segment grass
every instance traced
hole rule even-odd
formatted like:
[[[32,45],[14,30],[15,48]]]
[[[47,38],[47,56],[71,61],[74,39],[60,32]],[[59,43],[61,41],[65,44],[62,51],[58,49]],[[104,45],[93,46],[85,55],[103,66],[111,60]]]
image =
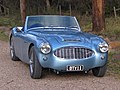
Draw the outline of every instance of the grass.
[[[115,58],[116,55],[120,55],[120,50],[116,52],[111,52],[109,53],[108,64],[108,74],[115,76],[118,76],[120,79],[120,59]]]
[[[0,16],[0,26],[13,27],[18,26],[22,26],[21,22],[20,17],[19,15],[15,15],[11,16],[4,16],[6,17]],[[4,41],[8,41],[9,39],[9,37],[8,32],[10,31],[4,30],[0,30],[0,40]],[[7,33],[6,34],[6,32],[7,32]]]
[[[21,22],[20,18],[16,16],[17,17],[6,17],[8,16],[4,17],[0,16],[0,26],[11,26],[9,27],[21,26]]]
[[[106,18],[106,29],[103,33],[103,35],[107,36],[109,39],[114,40],[120,40],[120,17],[115,18],[111,17],[112,18]]]
[[[5,34],[5,31],[0,31],[0,40],[4,41],[8,41],[9,40],[9,36]]]
[[[82,30],[88,32],[86,31],[91,31],[92,29],[92,18],[87,16],[80,16],[82,17],[77,17],[78,20],[82,29]]]

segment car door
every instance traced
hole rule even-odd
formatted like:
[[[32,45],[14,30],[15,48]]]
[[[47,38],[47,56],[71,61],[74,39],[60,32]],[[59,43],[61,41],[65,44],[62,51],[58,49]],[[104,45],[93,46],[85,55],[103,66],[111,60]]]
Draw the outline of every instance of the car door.
[[[28,53],[29,42],[27,41],[28,39],[27,38],[27,34],[23,31],[18,31],[15,35],[14,40],[14,44],[15,52],[18,58],[22,61],[26,63],[28,63],[29,62]]]
[[[29,63],[29,58],[28,54],[29,44],[30,46],[29,38],[27,34],[27,33],[24,32],[24,34],[23,32],[20,38],[21,46],[21,60],[26,63]]]
[[[17,56],[20,60],[22,56],[22,52],[21,54],[22,50],[21,47],[22,49],[21,45],[22,46],[21,38],[22,36],[22,32],[18,32],[18,30],[15,34],[13,40],[14,38],[14,47],[16,56]]]

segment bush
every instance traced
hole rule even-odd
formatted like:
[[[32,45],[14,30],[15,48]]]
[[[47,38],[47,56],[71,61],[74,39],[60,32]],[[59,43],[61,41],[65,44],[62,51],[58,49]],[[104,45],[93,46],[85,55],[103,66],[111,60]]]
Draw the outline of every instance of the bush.
[[[4,41],[8,41],[9,40],[9,36],[5,34],[5,31],[0,31],[0,40]]]
[[[14,16],[14,18],[10,17],[0,17],[0,26],[8,26],[12,27],[16,26],[21,25],[21,20],[20,19],[16,19]]]

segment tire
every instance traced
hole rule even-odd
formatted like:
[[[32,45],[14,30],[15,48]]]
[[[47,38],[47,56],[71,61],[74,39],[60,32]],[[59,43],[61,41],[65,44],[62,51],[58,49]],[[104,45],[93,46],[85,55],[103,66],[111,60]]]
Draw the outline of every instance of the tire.
[[[93,75],[97,77],[103,77],[105,74],[107,69],[107,65],[105,63],[105,65],[101,67],[97,67],[92,69]]]
[[[34,46],[32,47],[31,48],[29,53],[30,65],[29,63],[30,74],[33,79],[40,79],[42,74],[42,67],[39,62],[36,54]]]
[[[15,53],[14,46],[12,39],[11,37],[10,48],[10,52],[11,60],[16,61],[20,61],[18,57],[17,57]]]

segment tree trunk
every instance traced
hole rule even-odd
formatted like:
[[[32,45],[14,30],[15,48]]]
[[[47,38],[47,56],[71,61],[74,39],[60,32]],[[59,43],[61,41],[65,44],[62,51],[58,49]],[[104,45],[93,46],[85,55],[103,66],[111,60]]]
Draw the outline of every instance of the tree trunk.
[[[25,22],[26,14],[26,0],[20,0],[20,6],[21,14],[22,24],[26,23]]]
[[[105,7],[104,9],[105,5],[105,0],[92,0],[92,19],[93,25],[92,30],[97,32],[100,31],[104,30],[105,28],[105,16],[104,18],[105,11]]]
[[[50,7],[50,1],[48,0],[46,0],[47,11],[49,11]]]

